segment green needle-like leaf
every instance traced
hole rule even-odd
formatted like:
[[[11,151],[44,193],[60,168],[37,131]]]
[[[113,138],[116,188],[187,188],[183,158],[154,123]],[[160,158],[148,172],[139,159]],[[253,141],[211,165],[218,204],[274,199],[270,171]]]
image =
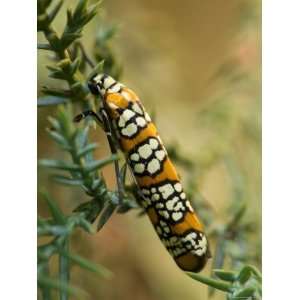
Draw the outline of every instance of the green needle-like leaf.
[[[227,281],[232,282],[236,280],[237,274],[236,272],[232,271],[218,270],[216,269],[212,271],[214,272],[214,273],[219,279]]]
[[[88,153],[94,151],[98,146],[98,144],[94,143],[90,144],[88,144],[88,145],[82,148],[78,151],[77,156],[80,157],[84,156]]]
[[[63,0],[60,0],[55,6],[52,10],[48,15],[49,24],[50,23],[51,23],[57,15],[60,10],[61,7],[63,3]]]
[[[81,59],[79,57],[75,59],[73,63],[71,63],[70,68],[70,74],[73,75],[75,74],[75,71],[76,73],[81,63]]]
[[[93,161],[86,164],[84,168],[85,172],[92,172],[98,169],[102,168],[107,165],[119,159],[118,155],[117,155],[114,154],[109,157],[108,158],[96,161]]]
[[[237,278],[240,281],[238,282],[244,283],[250,279],[251,275],[254,275],[259,282],[263,281],[262,280],[262,276],[260,272],[253,266],[249,265],[245,265],[241,270]]]
[[[51,168],[68,171],[78,171],[81,169],[80,166],[72,163],[67,163],[63,161],[57,160],[46,159],[43,159],[39,160],[39,165],[43,167]]]
[[[82,179],[78,179],[70,178],[63,176],[59,175],[55,175],[51,178],[55,181],[59,183],[64,185],[75,186],[80,186],[84,184],[84,181]]]
[[[59,131],[61,130],[61,126],[58,120],[50,116],[49,115],[48,120],[50,123],[53,129],[57,130],[55,131]]]
[[[53,201],[47,193],[44,192],[42,193],[47,203],[51,213],[55,221],[59,224],[64,224],[66,223],[66,219],[64,215],[61,211],[57,204]]]
[[[232,298],[233,300],[235,299],[239,299],[243,300],[243,299],[247,300],[247,299],[251,300],[251,298],[249,297],[253,296],[256,291],[257,290],[253,287],[247,287],[245,288],[240,291],[236,293],[234,293]]]
[[[190,277],[202,283],[210,286],[219,290],[225,291],[226,292],[230,292],[231,290],[231,284],[224,281],[217,280],[209,277],[203,276],[203,275],[190,272],[186,272]]]
[[[240,272],[237,279],[238,279],[239,282],[243,284],[244,283],[248,281],[251,276],[251,268],[250,270],[249,266],[245,266]]]
[[[37,49],[42,50],[52,50],[51,45],[44,43],[38,43],[37,45]]]
[[[88,126],[83,129],[78,129],[75,134],[74,137],[74,139],[76,143],[77,147],[81,149],[87,145],[88,141],[89,126],[88,128]]]
[[[103,72],[104,62],[104,60],[101,61],[95,66],[87,77],[88,79],[88,81],[94,76],[98,74]]]
[[[88,0],[79,0],[77,5],[74,11],[73,16],[74,19],[78,19],[84,14],[84,10],[85,11],[87,6]]]
[[[65,255],[59,255],[59,274],[60,282],[65,284],[67,285],[69,281],[70,277],[70,270],[69,261],[69,257]],[[69,249],[69,242],[68,238],[65,238],[65,239],[63,242],[62,248],[64,252],[64,253],[68,253]],[[68,300],[68,292],[64,290],[60,290],[60,300]]]
[[[63,104],[68,102],[68,99],[66,98],[57,97],[49,96],[46,96],[38,98],[37,103],[37,104],[39,107],[48,106]]]
[[[83,218],[82,218],[79,223],[79,224],[83,229],[92,234],[95,233],[96,233],[96,231],[90,222],[89,222]]]
[[[38,236],[56,236],[65,235],[69,234],[69,230],[64,226],[55,225],[53,226],[45,225],[47,226],[38,226],[37,231]]]
[[[87,293],[83,290],[74,286],[65,283],[59,280],[44,276],[39,276],[38,279],[38,283],[39,287],[42,287],[54,289],[65,292],[70,295],[73,295],[75,298],[80,299],[84,299],[88,297]]]
[[[58,133],[58,132],[53,130],[47,129],[47,132],[52,138],[54,140],[59,144],[65,147],[68,147],[68,142],[62,134]]]
[[[93,263],[86,259],[78,255],[70,254],[72,253],[67,253],[63,251],[64,252],[60,252],[61,254],[62,255],[68,257],[70,260],[71,261],[76,264],[83,268],[95,273],[101,277],[108,279],[112,277],[112,273],[109,270],[102,266],[98,264]]]
[[[66,89],[65,90],[61,89],[57,89],[48,87],[47,86],[43,86],[42,89],[43,94],[48,95],[54,96],[60,98],[66,98],[66,100],[71,100],[69,99],[73,96],[70,90]]]

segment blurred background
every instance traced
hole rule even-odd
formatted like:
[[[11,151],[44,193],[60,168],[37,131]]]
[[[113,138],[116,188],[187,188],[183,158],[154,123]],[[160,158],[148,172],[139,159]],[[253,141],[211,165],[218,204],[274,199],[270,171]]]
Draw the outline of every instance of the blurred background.
[[[148,111],[154,117],[161,136],[175,161],[187,191],[193,190],[193,202],[199,214],[205,221],[212,240],[211,245],[213,256],[221,258],[223,268],[236,266],[241,262],[252,263],[260,269],[261,265],[261,60],[260,2],[255,0],[198,0],[182,1],[134,0],[126,1],[117,0],[104,2],[99,16],[85,29],[82,40],[88,53],[94,53],[94,37],[100,34],[104,24],[117,27],[115,36],[109,44],[122,71],[120,80],[137,93]],[[79,231],[72,241],[72,246],[76,252],[110,269],[115,274],[111,280],[100,280],[92,274],[74,267],[71,278],[73,284],[83,287],[91,295],[90,299],[125,300],[182,300],[208,299],[209,291],[207,287],[187,277],[175,264],[159,240],[146,216],[140,217],[135,209],[125,214],[115,214],[100,232],[94,235],[88,235]],[[78,188],[63,187],[51,182],[47,170],[40,169],[38,187],[46,187],[66,212],[71,212],[77,204],[87,200],[86,195]],[[55,112],[55,108],[39,108],[38,113],[38,157],[59,157],[63,155],[46,134],[47,117]],[[236,239],[229,237],[226,245],[218,238],[218,234],[240,208],[239,203],[247,203],[239,229],[244,233]],[[48,53],[38,52],[38,90],[44,85],[56,86],[57,81],[48,78],[47,64]],[[101,128],[91,129],[90,138],[100,144],[94,156],[100,158],[110,153]],[[116,185],[112,165],[104,169],[105,178],[111,189]],[[64,7],[55,21],[55,27],[58,31],[66,24]],[[203,272],[208,275],[216,261],[211,260]],[[210,299],[226,299],[223,293],[215,292]],[[43,205],[39,204],[39,215],[48,215]],[[76,1],[65,1],[70,8]]]

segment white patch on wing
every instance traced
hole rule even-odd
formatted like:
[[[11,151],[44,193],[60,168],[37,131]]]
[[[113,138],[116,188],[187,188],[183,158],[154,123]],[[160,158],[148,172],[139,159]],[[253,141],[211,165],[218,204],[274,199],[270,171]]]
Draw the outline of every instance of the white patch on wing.
[[[194,212],[194,210],[192,206],[191,205],[190,201],[186,201],[186,205],[188,208],[190,212]]]
[[[143,164],[139,163],[134,166],[134,171],[137,173],[143,173],[145,168]]]
[[[137,127],[136,124],[132,123],[131,123],[126,126],[128,127],[123,128],[121,131],[123,135],[130,137],[134,135],[137,131]]]
[[[163,203],[157,203],[155,207],[158,209],[160,209],[164,207]]]
[[[157,194],[152,195],[151,199],[154,201],[156,201],[160,199],[160,198],[159,194],[155,193]]]
[[[94,77],[94,81],[99,83],[101,80],[103,76],[103,74],[98,74],[98,75]]]
[[[162,150],[157,151],[155,152],[155,156],[161,161],[163,161],[163,160],[165,157],[165,152]]]
[[[147,168],[147,169],[150,174],[154,174],[156,172],[160,169],[160,163],[157,159],[153,159],[148,163]]]
[[[141,115],[143,115],[143,112],[139,105],[136,103],[134,103],[132,107],[133,110],[137,113]]]
[[[141,117],[137,117],[136,120],[136,124],[137,122],[138,126],[143,127],[147,124],[146,123],[145,119]]]
[[[153,149],[157,149],[157,148],[159,144],[157,140],[153,138],[152,137],[149,141],[150,147]]]
[[[169,219],[169,212],[166,210],[159,210],[158,213],[162,216],[167,219]]]
[[[141,157],[145,159],[146,159],[151,156],[152,152],[152,150],[148,144],[146,144],[138,148],[138,152]]]
[[[179,220],[183,217],[183,213],[181,212],[174,212],[173,214],[172,212],[172,217],[174,221],[178,221]]]
[[[170,233],[170,229],[167,225],[167,223],[161,220],[159,223],[159,224],[163,230],[164,232],[169,233]]]
[[[119,92],[122,86],[122,85],[118,83],[116,84],[112,87],[108,89],[108,92],[111,93],[115,93]]]
[[[177,211],[184,210],[184,207],[181,201],[178,201],[174,207],[174,210]]]
[[[130,120],[134,115],[135,117],[135,113],[132,111],[128,109],[125,109],[121,116],[121,118],[122,118],[126,121]]]
[[[118,126],[122,128],[125,126],[126,120],[121,116],[118,122]]]
[[[104,79],[104,84],[103,84],[105,89],[109,89],[107,88],[112,85],[112,84],[116,82],[112,77],[109,76]]]
[[[145,113],[145,117],[146,121],[150,123],[151,121],[151,119],[148,113],[146,111]]]
[[[199,256],[201,256],[206,252],[206,248],[204,249],[198,248],[200,249],[198,249],[194,251],[192,251],[193,253]]]
[[[173,199],[167,201],[166,204],[166,208],[171,211],[174,210],[175,205],[178,201],[179,199],[178,197],[174,197]]]
[[[175,184],[174,187],[177,192],[181,192],[182,190],[182,186],[179,182]]]
[[[186,199],[186,194],[184,192],[180,194],[180,198],[182,199]]]
[[[198,240],[198,245],[196,246],[200,248],[199,250],[198,248],[195,252],[197,255],[202,256],[207,250],[207,241],[205,236],[202,236],[202,240]]]
[[[137,153],[133,153],[130,157],[131,160],[134,161],[139,161],[140,157]]]
[[[174,189],[172,185],[168,183],[169,184],[166,184],[158,188],[160,192],[161,192],[164,199],[167,199],[173,192],[174,194]]]
[[[183,238],[183,241],[189,243],[185,246],[189,249],[192,249],[191,252],[199,256],[202,256],[207,250],[207,241],[205,236],[200,233],[201,238],[200,240],[195,232],[191,232]]]

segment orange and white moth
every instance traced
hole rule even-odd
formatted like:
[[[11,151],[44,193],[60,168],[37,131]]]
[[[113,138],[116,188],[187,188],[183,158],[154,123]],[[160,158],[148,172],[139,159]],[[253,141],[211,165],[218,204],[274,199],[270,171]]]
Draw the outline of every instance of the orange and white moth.
[[[133,173],[137,184],[143,196],[142,204],[148,215],[159,237],[179,267],[184,270],[198,272],[204,267],[210,255],[208,241],[204,233],[204,226],[195,213],[183,190],[179,177],[174,166],[169,158],[166,150],[151,119],[141,103],[137,95],[131,90],[107,75],[101,74],[92,78],[89,83],[89,87],[92,93],[101,96],[103,100],[102,106],[111,122],[113,134],[115,135]]]

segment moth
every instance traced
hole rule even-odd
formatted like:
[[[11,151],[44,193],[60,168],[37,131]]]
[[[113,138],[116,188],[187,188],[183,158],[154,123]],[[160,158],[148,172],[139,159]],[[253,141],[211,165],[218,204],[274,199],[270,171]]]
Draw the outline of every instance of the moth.
[[[141,195],[141,202],[155,229],[160,239],[181,270],[197,272],[201,270],[211,256],[208,243],[203,224],[197,216],[184,191],[177,172],[170,159],[156,128],[137,95],[130,89],[106,74],[98,74],[91,79],[88,85],[91,92],[100,97],[100,104],[99,117],[95,112],[87,111],[77,117],[78,122],[83,116],[92,115],[103,121],[106,117],[108,122],[104,122],[104,129],[108,135],[113,135],[117,139],[120,148],[124,154],[132,172]],[[115,148],[110,138],[109,139],[111,148]]]

